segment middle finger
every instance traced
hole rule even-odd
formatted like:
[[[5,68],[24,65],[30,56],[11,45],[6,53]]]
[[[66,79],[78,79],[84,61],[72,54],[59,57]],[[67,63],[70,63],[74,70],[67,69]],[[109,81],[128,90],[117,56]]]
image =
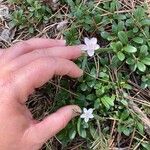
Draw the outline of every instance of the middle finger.
[[[68,46],[66,47],[55,47],[46,49],[42,49],[36,50],[26,54],[22,55],[19,57],[10,62],[6,65],[5,66],[2,70],[6,73],[8,71],[14,71],[21,68],[22,67],[23,67],[28,64],[37,59],[48,56],[55,57],[63,58],[71,60],[69,59],[75,59],[79,57],[80,55],[81,57],[81,51],[79,47],[73,46]]]

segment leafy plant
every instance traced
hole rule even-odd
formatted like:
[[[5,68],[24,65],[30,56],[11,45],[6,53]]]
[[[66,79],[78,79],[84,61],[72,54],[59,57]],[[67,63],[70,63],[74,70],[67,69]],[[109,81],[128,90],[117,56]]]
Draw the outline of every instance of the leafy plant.
[[[18,7],[18,3],[20,4],[20,8],[19,6],[18,9],[12,13],[11,17],[11,21],[12,20],[10,24],[12,25],[10,26],[19,26],[19,28],[29,27],[30,31],[34,29],[34,25],[36,26],[41,23],[45,23],[49,21],[48,20],[51,15],[51,13],[52,13],[50,8],[45,5],[43,5],[40,1],[36,0],[37,1],[33,0],[28,0],[22,1],[22,3],[16,2],[18,1],[16,1],[14,0],[10,2],[16,4],[17,4]]]
[[[53,80],[56,82],[52,88],[54,95],[53,110],[68,104],[76,104],[83,108],[94,108],[94,119],[91,119],[87,124],[81,117],[72,120],[66,128],[62,132],[57,135],[57,139],[62,142],[62,147],[65,148],[72,140],[81,138],[85,144],[82,149],[112,149],[115,147],[122,148],[130,146],[130,149],[138,148],[140,149],[149,150],[150,144],[148,140],[148,133],[145,129],[145,124],[141,121],[141,117],[136,111],[132,109],[130,102],[135,101],[137,106],[146,115],[148,115],[149,105],[150,71],[150,19],[147,12],[147,6],[141,2],[141,5],[135,4],[135,9],[127,9],[129,6],[118,0],[102,1],[99,2],[90,0],[85,2],[80,0],[60,0],[60,6],[63,5],[65,9],[59,12],[55,19],[61,18],[66,19],[70,22],[67,29],[62,31],[68,45],[74,45],[83,43],[83,37],[95,37],[98,39],[98,43],[101,47],[95,53],[94,57],[89,57],[85,54],[76,61],[76,64],[85,71],[83,77],[76,80],[64,78]],[[40,1],[28,0],[18,3],[17,10],[12,13],[12,21],[13,25],[22,28],[27,28],[31,27],[29,31],[35,30],[35,26],[52,21],[48,19],[53,13],[48,6],[43,5]],[[32,31],[30,35],[34,35]],[[113,139],[112,144],[110,141]]]

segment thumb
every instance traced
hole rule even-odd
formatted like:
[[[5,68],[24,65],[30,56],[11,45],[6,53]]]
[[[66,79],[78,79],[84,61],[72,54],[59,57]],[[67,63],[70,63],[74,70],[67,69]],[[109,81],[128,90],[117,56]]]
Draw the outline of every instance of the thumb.
[[[79,106],[74,105],[71,105],[63,107],[56,112],[52,114],[39,123],[36,124],[31,126],[32,127],[28,128],[25,134],[26,134],[26,138],[34,143],[43,143],[50,138],[55,135],[65,127],[71,119],[77,116],[81,113],[81,108],[80,110]]]

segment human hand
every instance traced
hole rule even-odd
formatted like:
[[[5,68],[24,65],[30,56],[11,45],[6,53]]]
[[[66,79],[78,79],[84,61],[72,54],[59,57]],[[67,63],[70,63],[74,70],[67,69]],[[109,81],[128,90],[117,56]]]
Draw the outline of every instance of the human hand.
[[[33,89],[40,87],[55,75],[67,75],[71,77],[79,77],[82,75],[82,71],[70,60],[74,59],[80,56],[81,52],[79,48],[74,46],[65,46],[64,41],[60,40],[36,39],[31,39],[26,41],[18,43],[11,47],[6,50],[0,50],[0,65],[1,69],[0,74],[0,150],[36,150],[40,148],[46,141],[57,133],[66,126],[71,119],[77,115],[74,110],[78,112],[81,111],[79,107],[74,105],[66,106],[60,109],[56,112],[45,118],[43,121],[39,122],[33,119],[31,114],[24,103],[27,101],[29,95],[35,90]]]

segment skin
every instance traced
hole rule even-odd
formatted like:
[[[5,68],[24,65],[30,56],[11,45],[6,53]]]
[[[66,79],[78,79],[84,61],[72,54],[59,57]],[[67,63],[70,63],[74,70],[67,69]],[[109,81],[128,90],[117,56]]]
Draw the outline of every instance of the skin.
[[[81,112],[81,109],[75,105],[71,105],[61,108],[56,112],[52,114],[45,118],[40,122],[34,119],[33,119],[32,115],[25,105],[29,95],[37,88],[44,84],[55,75],[67,75],[74,78],[80,77],[84,72],[74,64],[71,60],[75,59],[81,56],[81,51],[79,47],[71,46],[65,46],[65,42],[61,40],[43,39],[35,38],[37,39],[32,39],[18,43],[9,48],[5,50],[1,49],[0,52],[0,69],[1,67],[0,76],[0,150],[36,150],[40,149],[45,142],[64,128],[71,119],[79,114],[74,112]]]

